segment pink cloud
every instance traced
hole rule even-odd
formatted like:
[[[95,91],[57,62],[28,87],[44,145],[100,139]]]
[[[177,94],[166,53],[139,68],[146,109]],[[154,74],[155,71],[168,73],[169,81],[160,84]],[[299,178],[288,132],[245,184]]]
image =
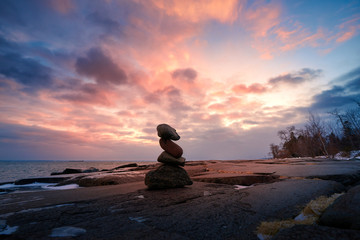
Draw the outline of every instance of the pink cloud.
[[[75,8],[75,4],[73,0],[49,0],[48,2],[52,8],[53,8],[57,11],[62,14],[66,14],[73,10]]]
[[[340,31],[337,37],[336,38],[336,42],[340,43],[348,40],[355,36],[360,29],[360,25],[359,20],[360,20],[360,16],[357,15],[357,16],[352,17],[351,19],[343,23],[339,26]]]
[[[261,84],[257,83],[255,83],[248,86],[247,86],[243,84],[239,84],[232,87],[232,91],[237,94],[245,94],[252,93],[259,94],[263,93],[267,91],[267,88]]]
[[[265,37],[269,34],[270,30],[279,24],[281,20],[280,18],[281,8],[280,4],[274,3],[264,3],[264,1],[258,1],[250,8],[245,10],[242,14],[243,16],[242,20],[244,21],[243,24],[244,27],[252,32],[255,38],[261,37]]]
[[[154,5],[160,9],[164,10],[168,15],[172,16],[176,16],[186,21],[195,22],[199,22],[214,19],[224,23],[228,22],[230,23],[234,22],[237,17],[237,0],[225,0],[221,1],[213,0],[201,0],[197,1],[187,0],[153,0]]]

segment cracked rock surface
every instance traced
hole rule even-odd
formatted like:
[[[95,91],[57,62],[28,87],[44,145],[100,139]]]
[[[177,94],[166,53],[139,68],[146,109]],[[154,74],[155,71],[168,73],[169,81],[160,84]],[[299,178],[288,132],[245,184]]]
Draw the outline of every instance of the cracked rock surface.
[[[185,167],[193,181],[193,185],[181,188],[148,190],[143,181],[108,186],[92,187],[59,191],[45,191],[41,192],[4,194],[0,196],[0,219],[9,226],[19,228],[10,235],[0,235],[0,239],[47,239],[57,229],[78,230],[77,236],[51,237],[51,239],[254,239],[258,239],[255,231],[260,222],[291,218],[295,217],[308,202],[322,195],[330,195],[336,192],[346,191],[349,187],[344,185],[343,181],[325,180],[314,176],[338,175],[354,177],[360,169],[360,163],[355,161],[342,162],[327,160],[304,160],[294,159],[272,164],[269,160],[259,161],[205,161],[191,162]],[[317,225],[303,227],[320,239],[341,239],[352,234],[359,234],[359,230],[346,230],[338,228]],[[276,239],[309,239],[301,227],[295,227],[279,233]],[[236,176],[274,176],[266,182],[268,178],[255,178],[258,182],[250,183],[244,188],[236,187]],[[304,234],[305,238],[284,238],[282,234],[290,232]],[[218,184],[211,178],[232,179]],[[320,238],[323,232],[329,238]],[[265,179],[262,183],[257,180]],[[203,180],[196,181],[197,177]]]

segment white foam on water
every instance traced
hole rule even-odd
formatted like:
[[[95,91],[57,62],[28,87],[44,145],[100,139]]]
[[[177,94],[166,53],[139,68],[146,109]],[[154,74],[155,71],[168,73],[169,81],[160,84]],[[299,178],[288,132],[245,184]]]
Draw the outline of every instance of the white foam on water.
[[[13,183],[11,183],[0,185],[0,188],[3,189],[20,188],[31,188],[42,187],[52,185],[48,183],[41,183],[35,182],[35,183],[20,185],[16,185]]]
[[[86,230],[82,228],[75,227],[69,226],[63,226],[65,227],[61,227],[52,229],[52,233],[48,236],[53,237],[75,237],[83,234],[86,233]]]
[[[10,190],[21,192],[25,191],[29,192],[30,191],[49,190],[64,190],[80,188],[78,184],[71,184],[59,186],[56,186],[56,183],[43,183],[35,182],[35,183],[19,185],[15,185],[14,183],[11,183],[0,185],[0,189]],[[8,192],[1,192],[0,194],[4,194]]]

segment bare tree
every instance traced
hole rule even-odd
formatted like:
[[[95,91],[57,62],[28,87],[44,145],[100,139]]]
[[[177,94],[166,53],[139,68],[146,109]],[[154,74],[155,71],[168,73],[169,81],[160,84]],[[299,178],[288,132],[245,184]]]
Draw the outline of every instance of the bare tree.
[[[326,135],[325,128],[319,117],[315,117],[310,111],[309,114],[308,122],[305,127],[306,129],[309,133],[312,139],[312,142],[316,145],[313,147],[318,147],[324,155],[329,156],[329,154],[327,150],[325,137]]]

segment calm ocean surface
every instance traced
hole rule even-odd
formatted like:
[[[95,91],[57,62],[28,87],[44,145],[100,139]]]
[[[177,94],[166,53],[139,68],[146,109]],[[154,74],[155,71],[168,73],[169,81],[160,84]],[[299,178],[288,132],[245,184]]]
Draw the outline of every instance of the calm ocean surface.
[[[131,163],[135,162],[139,164],[148,164],[152,162],[136,161],[0,161],[0,183],[9,182],[14,181],[20,179],[38,177],[48,177],[53,172],[60,172],[67,168],[81,169],[84,170],[92,167],[96,168],[100,170],[105,169],[110,169],[124,164]]]

